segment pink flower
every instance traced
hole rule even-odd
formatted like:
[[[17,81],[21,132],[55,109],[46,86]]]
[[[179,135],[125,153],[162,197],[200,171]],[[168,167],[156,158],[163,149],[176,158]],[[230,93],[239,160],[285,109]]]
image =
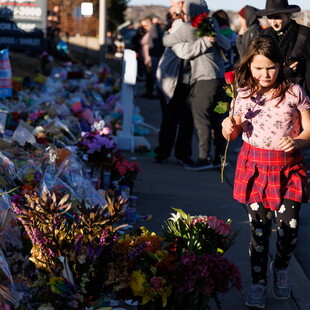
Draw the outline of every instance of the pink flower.
[[[220,220],[213,216],[209,216],[211,217],[208,217],[208,224],[210,228],[211,228],[220,235],[224,237],[227,237],[232,231],[232,230],[231,226],[224,221],[222,220]]]
[[[125,159],[123,160],[119,160],[115,162],[115,167],[120,176],[124,176],[128,174],[132,176],[134,176],[138,173],[141,172],[141,168],[139,167],[137,162],[131,162]]]
[[[192,217],[192,225],[196,225],[196,223],[207,223],[208,221],[208,217],[206,216],[200,216],[198,217]]]
[[[28,116],[29,120],[33,122],[37,120],[37,119],[43,115],[44,115],[45,111],[38,111],[33,113]]]
[[[162,277],[158,277],[154,276],[153,278],[152,276],[151,283],[151,284],[155,290],[160,290],[162,287],[163,282],[163,278]]]
[[[109,127],[104,127],[100,132],[100,134],[107,135],[109,135],[111,131]]]

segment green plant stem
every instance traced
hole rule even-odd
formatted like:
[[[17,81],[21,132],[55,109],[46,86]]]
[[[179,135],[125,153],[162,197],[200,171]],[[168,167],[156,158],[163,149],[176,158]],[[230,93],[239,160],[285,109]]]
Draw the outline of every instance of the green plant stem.
[[[224,154],[221,158],[221,182],[224,183],[224,171],[227,159],[227,156],[228,148],[230,140],[228,139],[225,149]]]
[[[229,148],[230,139],[230,135],[227,140],[227,143],[225,149],[224,154],[221,158],[221,182],[224,183],[224,171],[227,160],[228,146]],[[234,110],[235,106],[235,98],[232,99],[231,113],[229,117],[231,118],[229,119],[233,119]],[[231,84],[231,87],[233,95],[235,94],[234,86],[235,85]]]

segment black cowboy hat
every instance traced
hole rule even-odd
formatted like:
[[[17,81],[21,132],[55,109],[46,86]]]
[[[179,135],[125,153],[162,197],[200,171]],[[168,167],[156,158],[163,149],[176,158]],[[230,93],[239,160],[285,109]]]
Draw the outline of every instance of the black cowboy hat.
[[[266,3],[265,9],[256,11],[256,15],[259,16],[264,16],[280,14],[292,13],[301,11],[301,8],[297,5],[289,5],[287,0],[267,0]]]

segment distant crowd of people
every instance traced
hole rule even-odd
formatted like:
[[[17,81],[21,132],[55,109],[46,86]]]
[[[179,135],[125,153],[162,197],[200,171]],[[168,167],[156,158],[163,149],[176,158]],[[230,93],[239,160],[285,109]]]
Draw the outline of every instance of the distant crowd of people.
[[[206,2],[198,0],[171,0],[165,23],[156,15],[148,16],[142,19],[132,42],[138,56],[138,78],[145,79],[145,92],[140,96],[146,98],[159,98],[162,111],[162,120],[160,128],[158,145],[155,150],[156,154],[155,163],[165,163],[173,153],[179,162],[187,170],[197,171],[220,168],[226,142],[221,132],[221,123],[225,116],[214,112],[215,107],[219,101],[230,101],[223,89],[225,83],[224,73],[233,70],[244,56],[250,43],[254,38],[263,34],[268,34],[274,37],[282,48],[285,55],[286,66],[284,72],[293,81],[299,84],[309,93],[310,85],[309,51],[308,47],[309,41],[308,27],[297,24],[295,20],[291,18],[291,13],[286,11],[282,14],[262,14],[259,9],[249,5],[244,6],[238,13],[240,27],[237,32],[231,29],[228,13],[224,10],[217,10],[211,15]],[[190,21],[201,13],[207,13],[213,20],[215,36],[211,37],[200,37],[195,34],[195,30]],[[192,138],[195,131],[198,137],[198,159],[195,163],[192,159]],[[267,1],[268,7],[290,7],[285,0]],[[263,29],[260,20],[262,16],[267,16],[270,27]]]
[[[159,98],[162,111],[162,117],[155,159],[155,163],[165,163],[172,154],[186,170],[197,171],[219,168],[223,165],[222,159],[227,141],[231,141],[242,135],[243,144],[238,156],[233,193],[234,198],[246,206],[249,218],[251,232],[250,255],[252,283],[245,302],[248,307],[265,308],[269,243],[272,221],[271,211],[275,211],[277,234],[277,250],[271,265],[274,279],[273,286],[274,296],[279,299],[289,299],[291,291],[287,269],[297,241],[300,208],[302,203],[308,202],[307,175],[301,149],[310,144],[310,28],[299,24],[291,17],[302,9],[297,5],[290,5],[287,0],[266,0],[265,10],[246,5],[238,12],[240,23],[238,32],[232,31],[227,11],[219,10],[212,14],[213,35],[198,36],[192,21],[201,14],[211,17],[207,3],[203,0],[171,0],[165,26],[156,15],[144,18],[134,40],[139,61],[139,74],[145,76],[145,98]],[[225,81],[224,74],[229,71],[234,71],[238,90],[232,111],[222,114],[216,113],[214,109],[219,101],[231,101],[224,90]],[[192,138],[196,129],[198,140],[198,161],[192,161]],[[259,19],[265,15],[270,27],[263,29]]]

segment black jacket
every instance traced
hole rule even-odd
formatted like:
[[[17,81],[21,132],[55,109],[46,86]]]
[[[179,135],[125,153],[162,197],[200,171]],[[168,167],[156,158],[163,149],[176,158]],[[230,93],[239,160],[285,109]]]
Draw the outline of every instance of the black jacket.
[[[238,35],[236,39],[236,44],[238,52],[240,59],[243,57],[252,39],[258,36],[260,33],[262,29],[259,22],[259,18],[257,17],[255,13],[257,9],[251,6],[247,5],[246,7],[245,14],[246,24],[248,29],[247,30],[243,35]]]
[[[264,29],[262,33],[269,34],[276,38],[283,50],[285,56],[286,62],[285,72],[287,77],[291,79],[294,82],[300,84],[304,88],[308,95],[310,94],[310,28],[302,25],[297,24],[294,20],[291,20],[288,26],[280,32],[277,32],[271,27]],[[289,68],[289,65],[297,60],[298,62],[297,70],[295,72]]]
[[[151,57],[161,57],[162,53],[163,55],[164,48],[162,40],[163,36],[163,34],[159,24],[155,23],[153,23],[151,29],[150,28],[149,41],[149,53]]]

